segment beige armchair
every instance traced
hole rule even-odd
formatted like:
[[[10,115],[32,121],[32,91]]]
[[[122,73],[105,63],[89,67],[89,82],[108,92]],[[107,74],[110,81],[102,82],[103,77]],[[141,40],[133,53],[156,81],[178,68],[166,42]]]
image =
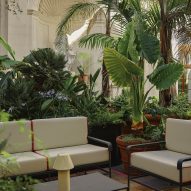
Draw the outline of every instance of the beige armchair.
[[[160,177],[170,180],[170,181],[178,183],[180,191],[182,191],[182,188],[184,185],[191,184],[191,120],[172,119],[168,118],[166,125],[166,135],[165,142],[158,142],[143,144],[136,145],[127,147],[127,151],[129,154],[130,163],[129,168],[133,167],[147,172]],[[139,152],[130,154],[133,147],[144,147],[150,144],[161,144],[165,143],[166,150],[154,151]],[[128,175],[129,191],[130,189],[130,179],[132,178]]]

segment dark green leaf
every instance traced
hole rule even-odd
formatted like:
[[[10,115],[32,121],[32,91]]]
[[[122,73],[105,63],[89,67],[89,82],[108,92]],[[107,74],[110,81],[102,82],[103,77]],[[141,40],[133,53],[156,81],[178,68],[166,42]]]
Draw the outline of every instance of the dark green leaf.
[[[166,64],[161,66],[160,66],[156,68],[152,74],[148,76],[149,81],[154,85],[155,85],[157,89],[162,90],[167,89],[174,84],[175,84],[178,79],[179,79],[183,72],[183,68],[184,68],[182,64]]]
[[[45,101],[44,101],[41,107],[42,112],[43,111],[49,108],[49,107],[53,101],[53,99],[49,99]]]
[[[132,77],[133,75],[138,76],[142,76],[143,74],[143,70],[134,63],[118,52],[116,50],[107,48],[104,52],[104,61],[106,65],[108,71],[111,76],[112,79],[117,85],[126,87],[129,84],[127,83],[131,83]]]

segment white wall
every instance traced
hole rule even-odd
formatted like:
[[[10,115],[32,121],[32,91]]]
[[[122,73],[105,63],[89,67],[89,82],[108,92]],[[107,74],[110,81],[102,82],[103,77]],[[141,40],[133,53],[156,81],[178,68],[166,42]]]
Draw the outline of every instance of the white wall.
[[[27,55],[31,49],[32,47],[32,39],[31,37],[32,25],[31,26],[32,21],[31,16],[28,16],[27,13],[27,1],[20,1],[20,6],[23,11],[23,13],[15,15],[11,12],[8,13],[8,41],[9,43],[15,51],[16,52],[16,56],[18,59],[22,59],[24,55]]]
[[[8,38],[8,33],[7,35],[8,29],[8,10],[6,8],[6,4],[5,0],[0,0],[0,34],[6,41]],[[5,54],[5,53],[4,49],[0,47],[0,54]]]

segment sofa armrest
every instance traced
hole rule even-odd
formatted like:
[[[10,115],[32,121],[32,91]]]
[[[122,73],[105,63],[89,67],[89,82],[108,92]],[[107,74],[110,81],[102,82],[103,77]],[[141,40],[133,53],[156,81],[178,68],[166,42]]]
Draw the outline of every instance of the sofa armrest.
[[[184,162],[191,161],[191,157],[187,157],[185,158],[179,159],[177,163],[177,168],[178,170],[182,169],[182,166]]]
[[[110,142],[93,137],[89,136],[87,137],[88,139],[88,143],[97,144],[95,145],[103,146],[107,146],[108,150],[111,151],[112,151],[112,144]]]
[[[167,142],[163,141],[159,141],[157,142],[153,142],[140,144],[130,145],[126,147],[126,149],[129,153],[133,148],[144,147],[152,145],[164,144]]]

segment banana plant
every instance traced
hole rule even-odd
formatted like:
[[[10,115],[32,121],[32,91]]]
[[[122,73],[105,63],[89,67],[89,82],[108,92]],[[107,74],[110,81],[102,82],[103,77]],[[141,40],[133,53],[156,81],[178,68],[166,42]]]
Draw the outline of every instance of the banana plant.
[[[135,20],[128,24],[125,35],[121,40],[117,48],[117,49],[106,48],[104,51],[104,59],[107,69],[112,80],[116,85],[123,87],[130,87],[133,96],[132,107],[132,129],[136,130],[143,128],[143,109],[148,95],[154,86],[159,90],[163,90],[168,88],[172,85],[178,80],[181,75],[183,71],[183,65],[179,64],[176,62],[168,64],[162,64],[161,65],[162,61],[157,65],[152,73],[148,75],[146,80],[144,80],[144,66],[146,63],[145,61],[150,64],[155,64],[160,57],[159,52],[159,43],[158,39],[149,33],[146,29],[143,22],[142,24],[139,19]],[[148,91],[144,93],[144,85],[148,79],[152,85]]]

